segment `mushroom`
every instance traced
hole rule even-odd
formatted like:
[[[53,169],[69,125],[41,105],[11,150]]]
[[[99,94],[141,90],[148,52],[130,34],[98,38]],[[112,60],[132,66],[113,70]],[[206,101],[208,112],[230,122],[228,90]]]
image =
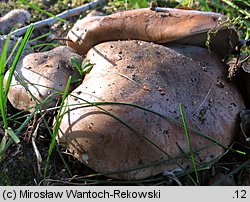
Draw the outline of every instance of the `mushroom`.
[[[59,143],[66,146],[76,158],[97,172],[111,174],[110,177],[121,179],[143,179],[157,174],[176,169],[186,169],[192,167],[188,142],[186,138],[179,109],[179,103],[182,103],[187,123],[193,153],[198,167],[217,161],[232,142],[236,130],[237,117],[239,113],[245,106],[240,93],[234,85],[226,80],[226,73],[218,56],[203,48],[183,45],[176,45],[167,47],[147,42],[130,40],[132,41],[117,41],[101,43],[90,50],[87,55],[88,60],[95,64],[92,70],[85,78],[82,84],[73,91],[67,101],[69,105],[68,110],[63,117],[58,139]]]
[[[17,66],[15,76],[12,78],[11,85],[8,95],[8,99],[14,107],[21,110],[29,108],[30,111],[34,110],[34,108],[37,104],[47,100],[41,108],[45,108],[55,106],[55,102],[61,97],[61,94],[65,89],[69,76],[72,76],[72,80],[73,82],[68,90],[71,91],[81,82],[79,82],[82,78],[77,70],[71,63],[71,57],[78,59],[80,63],[82,61],[82,57],[76,54],[72,48],[66,46],[62,46],[46,52],[37,53],[33,53],[26,56]],[[9,71],[7,71],[5,75],[5,84],[9,75]]]
[[[205,47],[209,43],[211,48],[223,57],[230,53],[230,51],[238,44],[238,36],[234,29],[228,27],[227,18],[223,15],[211,12],[204,12],[193,10],[185,10],[168,8],[163,11],[158,11],[147,9],[139,9],[117,13],[107,16],[103,16],[87,17],[78,21],[68,33],[68,38],[72,41],[68,41],[68,45],[76,50],[78,54],[86,54],[90,48],[102,42],[117,40],[123,40],[134,39],[158,43],[163,44],[173,42],[180,44],[185,44]]]
[[[7,34],[16,26],[24,25],[30,21],[30,15],[28,11],[20,9],[16,9],[11,11],[5,15],[1,17],[0,18],[0,34]]]

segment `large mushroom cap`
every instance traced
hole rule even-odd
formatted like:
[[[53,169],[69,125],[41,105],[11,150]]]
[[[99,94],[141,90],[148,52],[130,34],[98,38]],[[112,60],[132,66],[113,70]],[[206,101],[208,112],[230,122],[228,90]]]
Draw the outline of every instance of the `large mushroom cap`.
[[[198,167],[204,164],[218,159],[225,152],[223,148],[211,140],[219,141],[221,145],[228,146],[232,141],[235,130],[237,115],[244,106],[243,100],[237,89],[225,79],[225,74],[223,66],[217,56],[202,48],[185,46],[166,47],[146,42],[134,41],[119,41],[117,42],[109,42],[100,44],[88,52],[87,56],[95,65],[92,70],[85,78],[82,84],[74,90],[68,100],[68,112],[63,116],[59,138],[59,142],[67,146],[76,158],[98,172],[119,172],[110,176],[115,178],[126,179],[141,179],[169,170],[181,167],[186,168],[192,165],[189,148],[185,134],[179,109],[179,102],[184,106],[185,117],[190,128],[189,133],[193,152],[194,152]],[[128,103],[141,106],[160,114],[160,116],[144,109],[120,103]],[[170,157],[174,158],[179,165],[172,161]],[[120,104],[110,103],[110,104],[104,102],[119,102]],[[91,106],[92,102],[96,106]],[[123,173],[119,171],[128,171]],[[204,136],[208,136],[210,140]]]
[[[76,50],[78,54],[86,54],[89,49],[102,42],[117,40],[125,40],[134,39],[159,43],[175,42],[181,44],[186,44],[205,47],[209,41],[211,48],[218,52],[222,57],[230,53],[230,50],[236,46],[238,42],[238,36],[236,32],[228,26],[226,16],[218,13],[208,12],[204,12],[193,10],[188,10],[165,8],[165,12],[163,11],[159,12],[148,9],[139,9],[112,14],[108,16],[88,17],[78,21],[68,33],[68,38],[72,41],[67,41],[68,45]]]
[[[76,54],[73,49],[65,46],[62,46],[46,52],[37,53],[33,53],[26,56],[18,65],[16,69],[16,73],[12,80],[10,89],[8,95],[9,100],[15,108],[20,109],[25,109],[36,106],[38,103],[43,102],[46,98],[50,98],[43,106],[43,108],[54,106],[56,101],[61,97],[61,92],[65,90],[66,84],[69,76],[72,76],[72,81],[76,81],[70,87],[69,91],[72,91],[76,86],[77,80],[81,80],[81,77],[77,70],[71,63],[71,58],[73,57],[77,58],[81,63],[82,57]],[[9,75],[9,70],[5,75],[5,83]]]

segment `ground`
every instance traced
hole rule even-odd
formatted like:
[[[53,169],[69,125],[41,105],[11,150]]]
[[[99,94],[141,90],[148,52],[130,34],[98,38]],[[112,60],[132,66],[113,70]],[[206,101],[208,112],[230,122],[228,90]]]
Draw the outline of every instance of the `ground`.
[[[97,184],[106,185],[177,185],[176,180],[160,175],[144,180],[136,181],[120,181],[114,180],[96,173],[75,159],[63,148],[59,147],[55,149],[49,162],[46,176],[43,176],[51,138],[47,126],[42,123],[39,128],[35,142],[42,157],[42,161],[38,165],[31,139],[34,132],[34,126],[39,118],[39,116],[29,121],[28,125],[23,129],[20,136],[21,142],[18,144],[12,144],[0,158],[0,185],[65,185],[93,185]],[[250,177],[250,142],[247,142],[238,129],[235,140],[231,147],[246,152],[246,155],[239,154],[234,152],[229,152],[218,162],[210,168],[204,170],[199,173],[200,181],[201,185],[212,185],[215,183],[222,185],[250,185],[249,175]],[[75,7],[89,1],[69,0],[33,0],[29,2],[51,13],[57,14],[72,7]],[[32,14],[32,23],[48,17],[44,14],[35,10],[24,4],[15,0],[11,1],[0,1],[0,16],[15,8],[23,8],[29,10]],[[109,6],[106,6],[103,10],[108,13],[114,12],[120,10],[130,9],[130,5],[126,6],[125,1],[110,1]],[[64,37],[68,28],[63,26],[63,24],[59,24],[52,29],[57,37]],[[25,120],[27,113],[22,113],[19,118],[10,123],[12,128],[18,128],[23,121]],[[249,37],[246,25],[241,26],[237,26],[242,38]],[[192,181],[186,176],[177,178],[184,185],[193,185]],[[168,1],[168,4],[166,5],[165,1],[157,1],[162,6],[166,6],[174,7],[179,4],[175,1]],[[7,105],[9,116],[20,113],[9,104]],[[46,117],[51,128],[53,114],[48,114]],[[248,11],[244,3],[236,4],[242,9]],[[213,5],[212,10],[226,12]],[[200,5],[199,1],[196,1],[196,6]],[[41,33],[46,33],[46,27]],[[234,11],[228,11],[228,15]],[[39,52],[42,49],[34,49]],[[74,17],[71,21],[75,21]],[[60,41],[57,43],[65,43]],[[196,175],[192,174],[193,178]],[[0,132],[3,136],[2,130]]]

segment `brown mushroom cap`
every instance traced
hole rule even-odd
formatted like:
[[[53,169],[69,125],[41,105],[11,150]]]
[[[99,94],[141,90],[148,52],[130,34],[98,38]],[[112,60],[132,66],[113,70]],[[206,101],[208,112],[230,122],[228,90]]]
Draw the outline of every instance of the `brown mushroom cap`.
[[[71,41],[67,42],[69,46],[75,49],[78,54],[86,54],[89,49],[102,42],[117,40],[125,40],[134,39],[152,42],[161,43],[159,44],[176,41],[177,43],[201,46],[205,46],[208,39],[210,41],[211,48],[213,48],[222,56],[228,54],[230,49],[234,48],[238,42],[238,36],[234,29],[228,29],[228,25],[226,23],[227,18],[225,16],[218,13],[176,9],[167,8],[167,12],[158,12],[147,9],[140,9],[116,13],[108,16],[96,17],[87,17],[77,22],[69,32],[68,37]],[[211,32],[210,37],[208,38],[208,33]]]
[[[206,135],[227,147],[232,142],[236,127],[236,120],[239,112],[244,106],[244,102],[237,88],[226,80],[226,73],[218,57],[202,48],[187,46],[180,46],[166,47],[146,42],[134,41],[121,41],[119,42],[108,42],[100,44],[88,52],[86,57],[96,64],[80,86],[76,88],[68,99],[69,109],[63,118],[59,135],[60,144],[66,145],[76,158],[98,172],[119,172],[110,177],[122,179],[141,179],[180,167],[168,157],[174,158],[184,169],[192,165],[189,152],[189,148],[185,134],[179,109],[179,102],[183,105],[188,126],[202,133],[203,135],[189,128],[191,143],[197,162],[197,167],[206,163],[216,161],[224,152],[224,148],[203,136]],[[162,116],[129,105],[119,104],[108,104],[103,102],[115,102],[135,104],[141,106],[158,113]],[[139,132],[140,135],[120,121],[116,119],[112,115],[120,119]],[[88,106],[89,103],[102,102],[102,105]],[[142,138],[141,135],[152,141],[155,145]],[[128,171],[121,174],[120,171]]]
[[[11,11],[5,15],[0,17],[0,34],[6,34],[10,32],[16,26],[24,25],[30,21],[30,15],[28,11],[20,9],[16,9]]]
[[[46,52],[37,53],[33,53],[26,56],[18,65],[16,69],[16,73],[12,80],[10,89],[8,94],[8,98],[11,103],[15,108],[20,109],[25,109],[36,106],[37,103],[42,102],[48,97],[50,97],[47,103],[43,105],[43,108],[54,106],[56,101],[61,97],[60,91],[64,91],[68,80],[69,76],[72,76],[72,81],[81,80],[81,77],[77,70],[71,63],[71,58],[73,57],[77,58],[81,63],[82,57],[76,54],[73,49],[65,46],[62,46]],[[71,91],[75,88],[77,83],[73,83],[70,87],[69,91]],[[9,70],[5,75],[5,83],[9,75]],[[26,90],[22,83],[22,82],[26,84]],[[29,94],[31,93],[34,97],[34,98]],[[23,81],[20,83],[19,81]],[[30,91],[29,93],[27,89]]]
[[[7,55],[10,55],[14,48],[19,38],[12,35],[10,38],[8,45]],[[30,43],[28,42],[26,45],[26,47],[22,53],[22,54],[20,58],[21,61],[24,57],[32,52],[30,47]],[[0,52],[1,54],[5,43],[8,36],[6,35],[0,35]],[[14,60],[14,57],[11,57],[8,61],[6,66],[11,66]],[[13,55],[15,55],[17,52],[18,48],[17,47]]]

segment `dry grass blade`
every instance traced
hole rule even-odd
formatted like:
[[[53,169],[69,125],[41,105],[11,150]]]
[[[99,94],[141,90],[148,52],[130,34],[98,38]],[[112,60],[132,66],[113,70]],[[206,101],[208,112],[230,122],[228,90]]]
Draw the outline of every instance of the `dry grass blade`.
[[[238,172],[242,169],[247,167],[250,163],[250,159],[248,159],[248,160],[244,162],[236,168],[234,169],[229,173],[217,181],[213,184],[211,185],[213,186],[217,186],[221,184],[225,181],[231,176],[232,176]]]
[[[36,125],[36,127],[32,135],[31,142],[32,140],[32,145],[36,156],[37,162],[37,166],[39,175],[42,176],[41,169],[41,165],[40,165],[42,161],[42,158],[40,153],[36,145],[35,140],[37,136],[37,134],[41,121],[40,119],[39,121]]]

